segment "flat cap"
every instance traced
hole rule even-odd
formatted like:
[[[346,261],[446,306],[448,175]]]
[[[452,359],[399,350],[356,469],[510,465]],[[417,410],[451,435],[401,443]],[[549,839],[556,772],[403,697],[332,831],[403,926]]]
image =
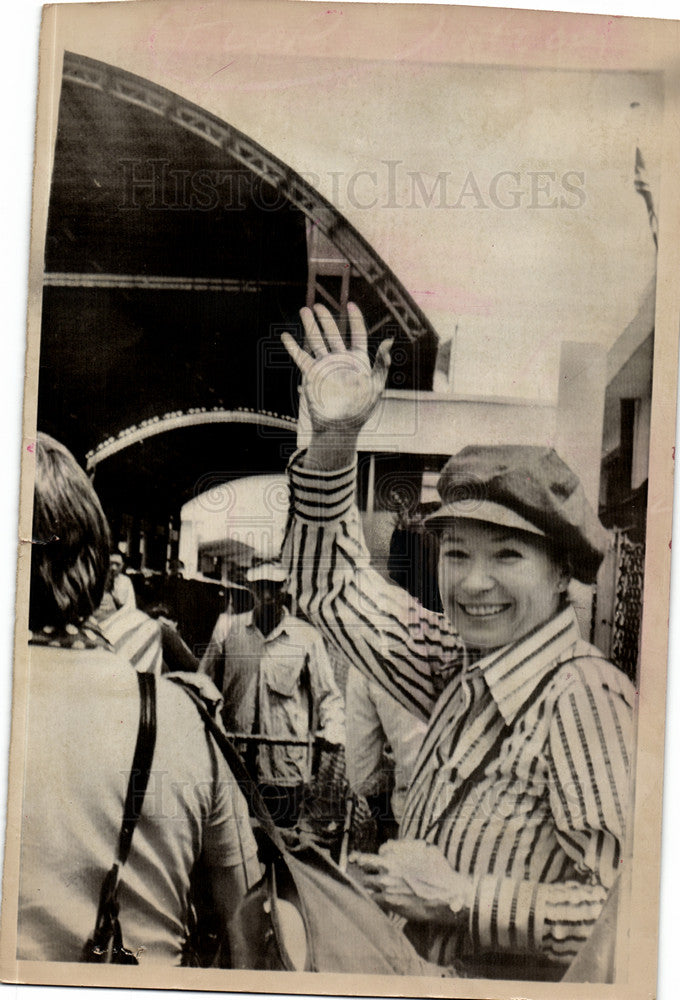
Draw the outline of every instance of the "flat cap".
[[[609,536],[587,500],[580,480],[553,449],[538,446],[500,445],[496,446],[468,446],[450,459],[443,468],[437,486],[443,505],[425,520],[428,527],[439,528],[457,518],[479,520],[544,536],[551,540],[557,551],[569,560],[574,578],[588,584],[593,583],[609,542]]]

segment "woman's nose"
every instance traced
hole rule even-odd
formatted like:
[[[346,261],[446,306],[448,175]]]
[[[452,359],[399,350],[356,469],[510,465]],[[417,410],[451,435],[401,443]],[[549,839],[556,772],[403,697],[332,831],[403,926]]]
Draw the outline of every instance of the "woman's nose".
[[[460,585],[469,593],[476,593],[485,592],[493,589],[495,582],[485,561],[481,560],[472,560],[469,565],[466,572],[460,582]]]

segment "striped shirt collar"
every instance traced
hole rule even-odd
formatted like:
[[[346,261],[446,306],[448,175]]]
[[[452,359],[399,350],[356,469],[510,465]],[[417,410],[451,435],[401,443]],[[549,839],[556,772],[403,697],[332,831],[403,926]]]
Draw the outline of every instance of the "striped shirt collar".
[[[573,607],[569,606],[559,612],[551,619],[515,643],[495,651],[473,665],[480,670],[506,724],[510,725],[548,671],[563,654],[582,639]]]

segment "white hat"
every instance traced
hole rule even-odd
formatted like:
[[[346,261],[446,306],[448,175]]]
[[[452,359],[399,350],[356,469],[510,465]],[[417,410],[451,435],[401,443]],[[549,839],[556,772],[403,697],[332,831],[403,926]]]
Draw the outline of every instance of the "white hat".
[[[288,574],[280,562],[269,561],[260,563],[250,568],[247,572],[247,579],[249,583],[261,581],[267,581],[277,583],[282,583],[287,580]]]

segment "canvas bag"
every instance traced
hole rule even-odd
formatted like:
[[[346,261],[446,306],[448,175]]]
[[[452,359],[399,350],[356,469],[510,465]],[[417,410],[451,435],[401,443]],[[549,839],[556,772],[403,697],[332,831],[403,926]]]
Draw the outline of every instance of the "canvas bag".
[[[239,785],[259,826],[255,831],[264,872],[262,879],[247,893],[235,912],[217,964],[231,968],[288,971],[333,972],[442,977],[456,975],[457,971],[430,964],[417,953],[398,925],[383,912],[363,888],[312,843],[289,848],[274,824],[254,783],[245,769],[237,753],[196,692],[175,675],[171,679],[180,685],[194,702],[210,738],[214,739]]]
[[[340,870],[330,858],[312,844],[303,844],[265,862],[265,876],[245,897],[233,918],[229,934],[231,964],[233,968],[443,977],[457,974],[455,970],[434,965],[421,958],[401,930],[354,880]]]

